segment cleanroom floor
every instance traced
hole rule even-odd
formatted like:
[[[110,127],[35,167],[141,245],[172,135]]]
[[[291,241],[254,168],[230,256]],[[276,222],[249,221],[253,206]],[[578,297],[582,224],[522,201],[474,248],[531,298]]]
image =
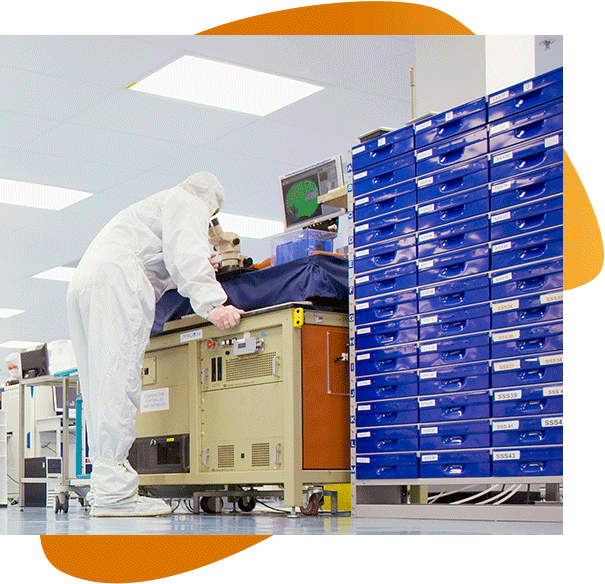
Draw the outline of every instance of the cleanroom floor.
[[[344,513],[334,517],[327,513],[309,517],[301,516],[292,518],[283,513],[273,511],[256,509],[251,513],[233,512],[230,504],[226,504],[222,513],[217,515],[188,513],[181,508],[169,516],[132,518],[105,518],[91,517],[85,508],[72,500],[68,513],[55,513],[52,508],[21,507],[14,505],[0,509],[0,535],[126,535],[135,534],[158,535],[289,535],[370,535],[374,534],[391,535],[460,535],[464,534],[525,535],[559,535],[563,533],[563,523],[541,522],[395,519],[383,518],[357,518]]]

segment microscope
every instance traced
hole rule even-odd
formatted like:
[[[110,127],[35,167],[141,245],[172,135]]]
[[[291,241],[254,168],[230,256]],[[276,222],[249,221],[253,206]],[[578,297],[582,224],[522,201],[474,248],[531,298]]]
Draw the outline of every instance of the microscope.
[[[218,219],[215,217],[211,219],[209,227],[209,241],[214,247],[218,254],[220,259],[219,268],[217,272],[217,278],[229,279],[224,276],[231,277],[237,275],[241,272],[248,271],[253,262],[252,258],[241,255],[240,250],[240,239],[236,233],[228,232],[223,232]]]

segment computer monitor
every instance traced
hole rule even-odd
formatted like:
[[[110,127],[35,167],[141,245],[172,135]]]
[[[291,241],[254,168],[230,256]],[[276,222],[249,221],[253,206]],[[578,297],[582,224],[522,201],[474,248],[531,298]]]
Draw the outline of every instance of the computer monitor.
[[[63,386],[53,386],[53,405],[56,415],[63,415]],[[75,419],[76,415],[76,410],[77,388],[74,386],[68,386],[68,417],[71,419]]]
[[[337,223],[337,218],[346,212],[344,208],[326,205],[318,202],[318,197],[338,188],[344,186],[341,156],[336,156],[314,165],[280,177],[281,188],[283,200],[284,219],[286,232],[292,231],[303,228],[325,229],[331,224]]]

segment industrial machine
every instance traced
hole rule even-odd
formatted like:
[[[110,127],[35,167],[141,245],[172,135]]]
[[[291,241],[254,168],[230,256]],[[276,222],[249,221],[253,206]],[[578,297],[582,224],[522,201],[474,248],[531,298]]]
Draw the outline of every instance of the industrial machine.
[[[199,505],[206,512],[220,511],[225,494],[243,510],[254,508],[254,489],[263,486],[278,486],[286,507],[308,508],[309,501],[317,503],[319,486],[350,482],[349,412],[348,318],[346,313],[314,306],[310,303],[291,303],[247,312],[237,328],[222,330],[194,315],[165,324],[164,333],[152,338],[144,360],[141,406],[137,416],[137,437],[128,459],[140,475],[140,484],[159,496],[194,497],[194,510]]]

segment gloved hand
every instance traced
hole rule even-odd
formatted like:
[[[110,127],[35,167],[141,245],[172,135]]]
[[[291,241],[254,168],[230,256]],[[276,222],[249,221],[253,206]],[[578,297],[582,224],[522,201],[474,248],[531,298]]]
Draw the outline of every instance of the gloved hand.
[[[219,328],[223,330],[236,326],[240,322],[241,316],[245,311],[228,304],[227,306],[220,306],[213,309],[209,314],[207,320],[211,322]]]
[[[217,272],[220,266],[220,256],[219,258],[216,252],[212,252],[210,257],[209,260],[215,272]]]

